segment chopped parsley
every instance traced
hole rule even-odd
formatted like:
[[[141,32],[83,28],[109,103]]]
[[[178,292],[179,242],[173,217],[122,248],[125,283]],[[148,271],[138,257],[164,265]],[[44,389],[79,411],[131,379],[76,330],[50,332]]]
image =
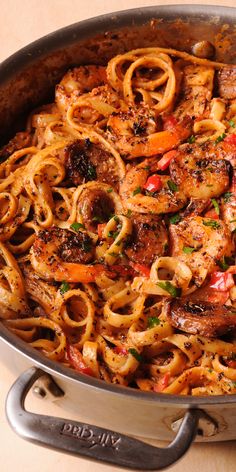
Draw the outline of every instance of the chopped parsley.
[[[133,192],[133,196],[137,195],[137,194],[141,193],[141,187],[140,186],[136,188]]]
[[[70,228],[75,231],[77,232],[81,229],[85,229],[85,226],[83,224],[76,222],[74,222],[74,223],[70,225]]]
[[[140,362],[142,361],[142,357],[135,348],[130,348],[128,351],[136,360]]]
[[[116,214],[113,218],[115,222],[119,223],[119,221],[120,221],[118,216]]]
[[[149,317],[148,319],[147,326],[148,324],[148,328],[152,328],[159,325],[160,323],[160,321],[158,317],[154,316],[153,317]]]
[[[223,132],[220,136],[219,135],[215,141],[216,144],[222,141],[223,141],[226,136],[225,132],[224,134]]]
[[[70,286],[67,282],[63,281],[60,287],[60,292],[62,295],[67,292],[70,288]]]
[[[234,128],[235,127],[235,123],[231,118],[228,123],[229,123],[230,126]]]
[[[119,234],[119,231],[109,231],[107,235],[110,239],[111,238],[116,239]]]
[[[233,195],[233,193],[231,192],[227,192],[223,194],[223,198],[225,203],[228,203],[231,198]]]
[[[180,297],[182,292],[181,288],[175,287],[171,282],[167,281],[165,282],[158,282],[157,285],[164,290],[170,294],[173,298]]]
[[[220,223],[215,220],[210,220],[206,221],[203,221],[203,224],[206,226],[214,228],[212,229],[216,229],[220,228],[221,224],[220,226]]]
[[[124,215],[128,218],[130,218],[132,214],[132,210],[128,209],[126,215]]]
[[[178,191],[178,187],[172,180],[168,180],[167,183],[167,184],[169,188],[172,192],[176,192]]]
[[[183,248],[183,252],[186,254],[192,254],[195,250],[196,252],[196,248],[192,247],[188,247],[184,246]]]
[[[108,190],[107,188],[107,193],[112,193],[113,192],[113,188],[109,188]]]
[[[103,223],[104,221],[102,217],[100,216],[94,216],[92,219],[92,221],[100,223]]]
[[[169,219],[170,224],[176,224],[181,221],[181,216],[178,214],[174,214],[176,215],[171,216]]]
[[[220,213],[220,210],[219,205],[216,199],[212,198],[211,201],[215,209],[217,215],[221,214]]]
[[[196,139],[194,135],[192,135],[188,138],[187,142],[190,144],[193,144],[194,143]]]
[[[87,169],[87,176],[88,180],[96,180],[97,176],[97,174],[95,166],[90,163],[89,162]]]
[[[120,246],[122,242],[122,239],[118,240],[115,244],[116,246]]]

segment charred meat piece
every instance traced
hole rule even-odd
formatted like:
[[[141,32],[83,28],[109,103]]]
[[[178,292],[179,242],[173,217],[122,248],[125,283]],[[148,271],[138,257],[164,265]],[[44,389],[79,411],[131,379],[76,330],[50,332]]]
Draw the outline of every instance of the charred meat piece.
[[[83,232],[78,232],[76,233],[69,230],[56,227],[54,227],[38,232],[38,238],[43,240],[44,243],[55,243],[56,255],[65,262],[81,263],[86,264],[90,262],[93,258],[94,249],[91,238],[87,234]]]
[[[172,326],[187,333],[193,334],[197,334],[208,337],[216,337],[221,336],[235,329],[236,327],[236,315],[228,308],[224,306],[203,301],[194,301],[187,297],[181,299],[175,300],[172,302],[167,316],[169,321]]]
[[[86,182],[95,180],[109,184],[116,188],[119,180],[117,173],[115,160],[113,156],[88,140],[77,140],[65,148],[65,165],[67,173],[67,178],[76,186]]]
[[[167,231],[161,219],[157,216],[145,214],[136,214],[131,217],[133,228],[132,234],[128,245],[125,250],[126,255],[134,262],[141,264],[150,266],[157,256],[161,256],[165,253],[168,242]]]
[[[96,231],[97,225],[108,221],[114,213],[114,209],[115,210],[113,201],[105,191],[98,189],[86,189],[83,194],[83,198],[80,205],[80,211],[82,215],[85,227],[90,231]]]
[[[236,97],[236,66],[227,66],[229,67],[224,67],[218,71],[217,80],[219,94],[221,98],[228,99],[235,99]]]

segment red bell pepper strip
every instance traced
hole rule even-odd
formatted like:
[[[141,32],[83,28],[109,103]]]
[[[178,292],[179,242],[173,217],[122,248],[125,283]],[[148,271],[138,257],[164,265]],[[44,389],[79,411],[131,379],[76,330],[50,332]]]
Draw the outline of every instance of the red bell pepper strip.
[[[210,283],[210,287],[214,289],[216,289],[220,291],[225,292],[227,291],[234,286],[234,281],[233,276],[231,273],[225,272],[214,272],[211,277]]]
[[[168,168],[170,163],[172,159],[176,157],[177,153],[177,151],[175,150],[171,150],[164,154],[162,158],[158,161],[158,168],[163,171],[167,169]]]
[[[158,379],[157,383],[154,384],[153,389],[154,391],[158,393],[161,392],[168,386],[170,378],[170,373],[168,372],[163,375],[163,376]]]
[[[91,368],[86,365],[83,359],[83,357],[81,353],[77,348],[72,345],[68,343],[67,346],[67,357],[69,361],[76,371],[88,375],[93,376],[93,372]]]
[[[204,216],[211,219],[215,219],[217,220],[219,219],[219,215],[216,212],[215,208],[214,208],[210,209],[210,210],[206,212]]]
[[[225,142],[229,144],[236,145],[236,134],[230,134],[224,139],[224,143]]]
[[[132,263],[134,262],[130,261],[130,265],[136,272],[140,273],[145,277],[149,278],[150,276],[150,268],[148,266],[137,263]]]
[[[153,175],[152,175],[147,179],[146,184],[142,187],[146,190],[150,192],[155,192],[159,191],[162,187],[162,182],[160,176],[156,174],[155,174]]]

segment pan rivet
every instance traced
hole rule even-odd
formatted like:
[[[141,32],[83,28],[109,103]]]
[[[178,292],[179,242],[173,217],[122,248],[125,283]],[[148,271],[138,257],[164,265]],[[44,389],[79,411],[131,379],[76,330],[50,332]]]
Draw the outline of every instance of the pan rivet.
[[[35,386],[32,391],[33,391],[34,395],[38,396],[36,397],[44,398],[46,395],[46,391],[42,388],[38,386]]]

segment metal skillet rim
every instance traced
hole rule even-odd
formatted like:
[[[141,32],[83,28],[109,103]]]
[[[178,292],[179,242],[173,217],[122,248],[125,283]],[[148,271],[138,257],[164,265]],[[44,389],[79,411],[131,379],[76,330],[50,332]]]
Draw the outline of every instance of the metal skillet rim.
[[[220,17],[221,21],[226,21],[231,24],[235,16],[236,20],[236,10],[234,7],[194,4],[181,5],[165,5],[137,8],[114,12],[87,19],[57,30],[38,39],[16,52],[0,64],[0,83],[7,81],[14,73],[17,69],[22,69],[29,63],[33,62],[44,55],[69,43],[76,42],[78,32],[80,40],[91,37],[95,35],[110,30],[113,21],[116,29],[128,26],[131,24],[137,25],[149,21],[158,14],[166,15],[168,19],[176,18],[178,14],[185,18],[190,18],[195,15],[202,16]],[[161,403],[176,404],[185,406],[218,405],[230,405],[236,403],[236,394],[230,395],[202,396],[197,397],[168,394],[159,394],[150,392],[146,392],[131,388],[118,385],[109,384],[102,380],[81,374],[75,371],[47,358],[13,334],[6,327],[0,326],[0,339],[9,346],[29,360],[35,362],[37,366],[47,371],[50,375],[57,374],[66,381],[68,379],[76,384],[81,384],[89,386],[99,391],[105,391],[111,394],[128,396],[135,400],[139,400],[151,403]],[[93,29],[95,26],[95,34]]]

